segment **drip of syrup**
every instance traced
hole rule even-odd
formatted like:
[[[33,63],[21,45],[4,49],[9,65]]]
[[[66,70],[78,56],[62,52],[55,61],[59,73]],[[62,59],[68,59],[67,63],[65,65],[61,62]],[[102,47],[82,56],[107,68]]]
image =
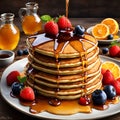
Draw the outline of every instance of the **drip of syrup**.
[[[68,10],[69,4],[69,0],[66,0],[66,17],[68,17]]]

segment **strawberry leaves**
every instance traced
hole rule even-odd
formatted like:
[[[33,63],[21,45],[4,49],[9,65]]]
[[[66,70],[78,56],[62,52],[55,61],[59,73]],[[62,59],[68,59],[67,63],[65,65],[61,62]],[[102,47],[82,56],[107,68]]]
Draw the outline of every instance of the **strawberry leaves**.
[[[40,17],[43,22],[47,22],[53,19],[52,18],[50,15],[43,15]]]
[[[27,79],[27,77],[25,75],[24,77],[18,76],[17,79],[21,82],[19,83],[24,83]]]
[[[116,40],[112,41],[109,47],[111,47],[115,45],[120,46],[120,42]]]

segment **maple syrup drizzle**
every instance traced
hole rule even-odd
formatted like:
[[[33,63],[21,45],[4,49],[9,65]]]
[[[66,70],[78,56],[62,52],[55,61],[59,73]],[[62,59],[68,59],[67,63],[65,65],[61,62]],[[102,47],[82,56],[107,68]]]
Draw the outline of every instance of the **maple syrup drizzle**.
[[[66,0],[66,17],[68,17],[68,12],[69,4],[69,0]]]
[[[0,54],[0,58],[7,58],[11,56],[7,54]]]

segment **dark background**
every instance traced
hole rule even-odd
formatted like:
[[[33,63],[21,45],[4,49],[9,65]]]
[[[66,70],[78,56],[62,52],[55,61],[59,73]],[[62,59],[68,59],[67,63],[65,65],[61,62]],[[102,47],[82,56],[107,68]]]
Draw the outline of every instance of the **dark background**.
[[[69,8],[69,17],[79,18],[81,17],[85,18],[94,17],[100,17],[98,18],[105,17],[115,17],[119,18],[120,14],[120,0],[68,0],[70,1]],[[38,10],[39,15],[48,14],[54,17],[55,16],[61,15],[65,14],[65,0],[30,0],[37,2],[39,5],[39,12]],[[6,12],[13,12],[18,18],[18,11],[20,8],[25,6],[25,3],[31,1],[29,0],[0,0],[0,14]]]

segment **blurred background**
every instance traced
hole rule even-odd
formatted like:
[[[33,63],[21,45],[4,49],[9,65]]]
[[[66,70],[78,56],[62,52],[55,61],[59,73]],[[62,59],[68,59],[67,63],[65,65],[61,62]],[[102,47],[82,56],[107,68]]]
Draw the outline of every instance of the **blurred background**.
[[[119,18],[120,16],[120,0],[68,0],[70,1],[69,8],[69,17],[72,18],[72,17],[77,18],[84,17],[82,18],[96,17],[100,17],[98,18],[105,17],[110,17]],[[4,13],[5,12],[11,12],[15,14],[18,18],[18,11],[21,7],[25,7],[25,3],[32,1],[34,1],[38,3],[39,5],[39,9],[38,13],[41,15],[46,14],[48,14],[54,17],[54,16],[65,15],[65,0],[28,0],[0,0],[0,14]]]

